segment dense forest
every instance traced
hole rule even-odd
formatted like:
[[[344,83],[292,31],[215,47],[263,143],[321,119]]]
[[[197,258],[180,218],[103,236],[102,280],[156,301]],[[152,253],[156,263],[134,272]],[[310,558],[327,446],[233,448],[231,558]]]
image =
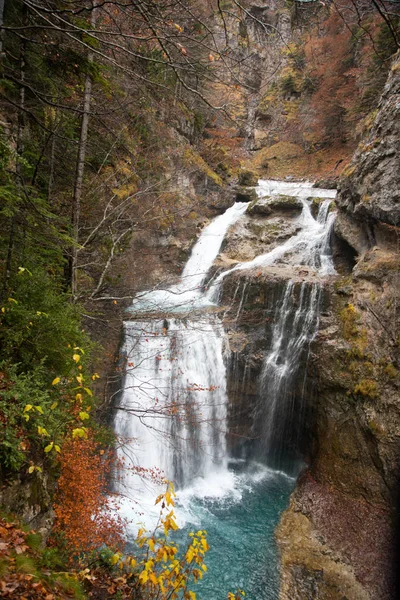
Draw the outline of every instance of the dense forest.
[[[273,1],[264,3],[248,0],[5,0],[0,3],[0,498],[4,506],[0,526],[0,597],[33,599],[76,598],[197,598],[192,584],[205,575],[206,531],[196,531],[183,551],[169,536],[176,528],[173,483],[158,500],[161,515],[157,533],[139,530],[135,553],[124,551],[124,524],[112,509],[119,499],[108,492],[111,480],[117,476],[115,448],[120,444],[109,425],[110,397],[123,365],[117,352],[124,309],[139,290],[179,273],[200,230],[210,219],[233,203],[239,179],[244,194],[247,172],[276,179],[292,176],[334,181],[351,173],[350,158],[372,126],[392,60],[400,46],[398,3],[390,0]],[[162,479],[160,472],[142,470],[143,479]],[[228,598],[242,598],[242,591],[227,592]]]

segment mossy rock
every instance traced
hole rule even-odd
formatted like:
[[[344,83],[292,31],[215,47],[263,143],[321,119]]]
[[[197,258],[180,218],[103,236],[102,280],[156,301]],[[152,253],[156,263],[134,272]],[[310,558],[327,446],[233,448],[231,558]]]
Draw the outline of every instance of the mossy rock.
[[[254,171],[248,170],[242,170],[239,174],[239,185],[247,187],[248,186],[256,186],[258,182],[258,176]]]
[[[257,198],[251,202],[246,211],[249,215],[253,216],[258,215],[267,216],[271,214],[272,210],[268,203],[264,202],[263,199],[259,199]]]
[[[310,207],[311,213],[315,219],[318,215],[318,213],[321,205],[326,199],[327,198],[311,197],[307,199],[311,201]],[[330,205],[329,206],[328,212],[330,212],[335,209],[336,209],[336,205],[335,201],[331,201]]]
[[[320,179],[316,181],[313,185],[314,188],[327,189],[331,190],[332,189],[338,189],[338,179],[330,178],[326,178],[328,179]]]
[[[237,186],[235,193],[236,201],[239,202],[252,202],[252,203],[257,201],[257,194],[254,188],[241,186]]]
[[[298,197],[283,195],[277,195],[275,196],[266,196],[257,200],[250,205],[247,210],[247,213],[251,215],[268,215],[275,211],[291,211],[300,212],[304,206]]]

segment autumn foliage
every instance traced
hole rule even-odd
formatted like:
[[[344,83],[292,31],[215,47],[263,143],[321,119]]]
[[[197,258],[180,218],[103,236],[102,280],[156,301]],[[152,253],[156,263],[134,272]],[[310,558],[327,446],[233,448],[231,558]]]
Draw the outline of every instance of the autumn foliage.
[[[113,510],[115,506],[107,490],[112,458],[109,452],[107,456],[90,434],[88,438],[73,438],[66,441],[59,459],[61,470],[54,506],[54,510],[56,518],[54,531],[63,533],[68,549],[76,554],[97,549],[104,545],[112,547],[120,547],[123,543],[123,523]]]

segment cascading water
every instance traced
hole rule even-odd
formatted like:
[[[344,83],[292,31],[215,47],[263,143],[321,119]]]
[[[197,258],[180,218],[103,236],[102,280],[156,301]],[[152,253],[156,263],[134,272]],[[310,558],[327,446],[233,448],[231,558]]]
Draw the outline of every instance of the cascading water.
[[[143,511],[143,520],[151,527],[157,518],[153,500],[160,492],[158,484],[152,480],[143,485],[143,468],[153,473],[155,469],[163,471],[165,477],[178,485],[181,489],[199,480],[211,482],[219,479],[231,481],[227,468],[226,437],[226,377],[224,359],[224,331],[218,316],[204,312],[194,320],[187,318],[187,314],[210,305],[201,287],[217,255],[227,230],[245,211],[247,203],[237,203],[213,221],[203,232],[193,249],[179,283],[165,290],[155,290],[141,295],[134,300],[132,309],[140,320],[126,322],[123,354],[126,358],[127,369],[123,394],[115,420],[115,431],[124,442],[119,451],[119,457],[125,464],[116,489],[123,497],[121,512],[128,518],[132,519],[131,499],[135,500]],[[181,318],[170,318],[172,312]]]
[[[263,366],[259,382],[259,400],[254,412],[253,436],[257,441],[254,445],[253,453],[264,456],[268,465],[292,473],[298,472],[300,462],[298,454],[299,444],[304,422],[304,389],[297,390],[295,384],[299,369],[301,357],[305,354],[303,362],[307,363],[309,346],[318,329],[321,296],[323,288],[320,281],[311,281],[298,284],[299,293],[296,297],[294,281],[289,280],[283,290],[281,299],[277,304],[277,311],[274,321],[271,347],[265,354]],[[306,244],[297,240],[292,240],[297,250],[290,260],[291,264],[311,266],[321,276],[335,273],[329,242],[334,216],[329,213],[330,200],[325,200],[320,206],[317,218],[312,225]],[[302,218],[304,222],[309,222],[312,217],[307,205],[304,205]],[[302,238],[301,232],[297,237]]]
[[[259,384],[259,402],[255,408],[254,422],[263,424],[257,432],[257,462],[245,465],[229,459],[226,445],[227,411],[226,353],[228,345],[222,322],[217,313],[209,308],[217,304],[223,280],[230,272],[275,264],[278,259],[292,265],[309,265],[319,276],[335,272],[329,253],[329,233],[333,218],[328,212],[329,201],[322,203],[317,220],[311,216],[308,197],[334,197],[331,191],[312,189],[310,184],[260,181],[257,191],[259,195],[292,194],[302,199],[303,209],[298,221],[298,233],[275,249],[247,263],[240,263],[216,277],[208,292],[202,289],[209,270],[218,254],[227,230],[246,210],[248,204],[236,204],[216,219],[204,230],[194,248],[178,283],[164,290],[158,289],[137,295],[131,309],[136,319],[125,323],[124,351],[127,367],[123,394],[116,411],[115,431],[125,441],[119,452],[125,463],[117,491],[124,497],[136,501],[136,513],[130,501],[122,502],[121,513],[131,519],[133,531],[139,522],[150,526],[155,521],[154,498],[160,491],[155,480],[144,482],[140,471],[159,469],[178,486],[178,519],[183,526],[187,521],[210,531],[210,561],[219,565],[218,573],[203,584],[198,597],[211,600],[226,596],[227,590],[242,586],[251,600],[277,597],[276,556],[272,540],[273,530],[293,484],[293,480],[258,463],[282,464],[272,459],[279,440],[286,431],[287,418],[281,419],[282,414],[293,412],[291,388],[300,356],[318,329],[319,284],[302,285],[298,302],[294,302],[294,283],[289,280],[278,310],[279,316],[273,326],[273,344],[265,352],[263,368]],[[246,296],[246,282],[236,289],[240,312]],[[226,571],[226,577],[221,577],[221,568]]]

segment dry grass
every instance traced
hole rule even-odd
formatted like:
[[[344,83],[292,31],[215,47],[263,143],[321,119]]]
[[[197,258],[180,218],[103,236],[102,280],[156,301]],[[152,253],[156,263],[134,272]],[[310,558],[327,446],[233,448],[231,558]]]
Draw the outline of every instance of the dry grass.
[[[245,162],[245,167],[255,169],[261,177],[276,178],[282,178],[288,176],[292,176],[296,178],[306,178],[315,179],[327,177],[339,176],[350,160],[354,149],[347,146],[338,146],[308,153],[300,146],[289,142],[282,141],[256,152],[253,157]],[[336,164],[341,160],[343,161],[338,165]]]

